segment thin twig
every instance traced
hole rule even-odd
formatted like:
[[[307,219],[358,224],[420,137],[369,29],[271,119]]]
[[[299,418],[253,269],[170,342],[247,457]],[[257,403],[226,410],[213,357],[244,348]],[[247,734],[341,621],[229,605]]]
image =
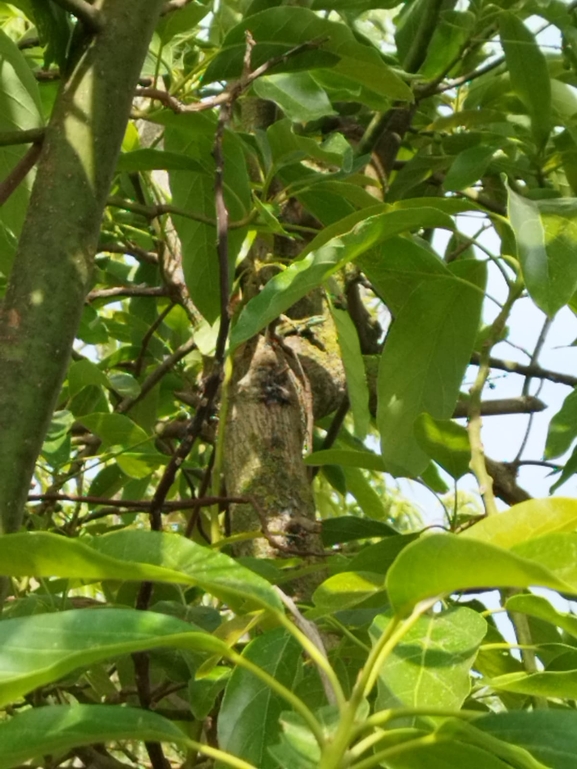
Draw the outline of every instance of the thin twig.
[[[545,369],[535,365],[527,365],[501,359],[490,357],[489,362],[490,367],[496,369],[525,376],[530,376],[534,378],[544,379],[555,383],[567,385],[573,387],[577,387],[577,377],[570,375]],[[481,356],[477,353],[473,353],[470,363],[474,365],[479,365]]]
[[[131,397],[127,397],[119,403],[115,410],[118,413],[125,413],[137,403],[145,397],[147,393],[151,390],[174,365],[196,348],[193,337],[179,347],[158,366],[145,380],[142,384],[138,395]]]
[[[152,287],[144,285],[135,285],[131,286],[122,286],[105,289],[93,290],[87,295],[86,302],[90,303],[97,300],[106,299],[111,299],[137,297],[163,297],[168,296],[168,290],[162,286],[158,287]]]
[[[139,377],[142,370],[143,363],[145,354],[151,339],[164,320],[172,310],[174,308],[175,304],[171,302],[158,316],[149,328],[143,338],[140,351],[134,367],[134,376]]]
[[[93,495],[78,495],[55,493],[48,493],[44,494],[32,494],[28,496],[28,502],[53,501],[66,501],[84,504],[97,505],[105,505],[116,510],[125,509],[134,512],[144,512],[149,510],[152,504],[152,500],[121,500]],[[224,503],[251,503],[250,498],[240,496],[236,497],[218,496],[205,496],[196,498],[172,501],[165,501],[162,506],[163,511],[167,513]]]
[[[180,216],[211,226],[216,227],[218,223],[209,217],[184,209],[168,204],[164,204],[148,205],[129,200],[116,196],[109,196],[107,203],[108,206],[124,209],[141,215],[147,219],[153,219],[168,214]],[[253,221],[257,215],[257,211],[252,211],[242,219],[229,224],[229,229],[239,229],[245,227]]]
[[[42,144],[33,144],[0,184],[0,206],[4,204],[20,184],[35,165],[41,153]]]

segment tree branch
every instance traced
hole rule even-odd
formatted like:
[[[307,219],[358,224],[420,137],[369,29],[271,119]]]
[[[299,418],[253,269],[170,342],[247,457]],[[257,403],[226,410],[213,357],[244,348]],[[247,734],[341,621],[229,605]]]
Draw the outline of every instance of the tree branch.
[[[527,365],[501,359],[490,357],[489,362],[490,367],[496,369],[534,378],[547,380],[555,383],[564,384],[573,387],[577,387],[577,377],[545,369],[537,365]],[[471,356],[471,364],[475,365],[479,365],[480,361],[480,356],[477,352]]]
[[[0,147],[32,143],[37,144],[41,144],[43,140],[45,132],[45,128],[35,128],[33,129],[21,130],[5,132],[0,132]]]
[[[90,284],[103,213],[141,69],[162,5],[162,0],[102,0],[98,7],[103,23],[69,75],[66,88],[60,90],[46,131],[31,199],[0,313],[0,369],[2,373],[0,392],[0,533],[19,530],[33,470],[67,369],[70,354]],[[82,7],[92,18],[94,9],[84,2]]]
[[[103,24],[102,14],[99,9],[84,0],[53,0],[53,2],[76,17],[84,26],[88,30],[95,33],[101,31]]]
[[[4,204],[24,179],[37,162],[41,152],[41,144],[33,144],[10,172],[0,184],[0,206]]]

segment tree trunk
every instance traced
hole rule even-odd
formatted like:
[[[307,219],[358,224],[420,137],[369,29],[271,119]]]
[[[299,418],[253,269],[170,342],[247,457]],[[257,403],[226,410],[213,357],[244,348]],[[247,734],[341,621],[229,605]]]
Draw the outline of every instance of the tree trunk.
[[[62,84],[46,134],[30,203],[0,317],[0,534],[19,529],[32,474],[66,370],[88,288],[103,212],[129,116],[134,89],[164,0],[101,0],[93,5],[103,21]]]

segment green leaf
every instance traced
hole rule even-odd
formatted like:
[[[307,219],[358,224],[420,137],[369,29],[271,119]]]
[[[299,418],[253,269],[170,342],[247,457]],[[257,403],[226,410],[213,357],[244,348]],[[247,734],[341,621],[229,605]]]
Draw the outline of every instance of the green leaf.
[[[504,713],[494,713],[475,720],[475,727],[504,741],[513,743],[527,750],[550,769],[573,769],[577,752],[577,711],[562,709],[544,710],[516,711]]]
[[[185,154],[144,148],[121,154],[117,163],[117,172],[131,173],[144,171],[161,170],[175,170],[190,171],[208,175],[209,171],[201,162]]]
[[[167,44],[177,35],[184,34],[191,38],[195,33],[195,28],[202,19],[210,12],[211,8],[210,4],[205,4],[194,0],[189,2],[183,7],[165,14],[161,17],[157,26],[157,32],[163,45]]]
[[[312,598],[315,608],[309,611],[306,616],[310,619],[350,608],[379,593],[384,593],[384,582],[383,575],[369,572],[361,572],[345,571],[334,575],[323,582],[314,592]]]
[[[470,670],[480,645],[487,633],[487,623],[477,612],[465,607],[457,607],[441,613],[422,616],[404,636],[384,662],[379,671],[379,681],[381,688],[378,705],[382,706],[389,700],[393,705],[400,703],[403,707],[460,709],[471,688]],[[375,618],[369,630],[373,645],[378,641],[392,620],[391,616],[381,614]]]
[[[167,127],[165,133],[165,147],[167,151],[186,156],[203,167],[203,171],[182,170],[170,169],[169,174],[173,205],[200,215],[212,221],[216,221],[214,183],[215,166],[212,152],[215,140],[216,118],[205,113],[189,113],[182,115],[166,115],[163,120]],[[220,313],[219,274],[215,226],[176,215],[171,215],[182,246],[183,268],[186,282],[193,302],[211,325]],[[252,203],[246,160],[240,138],[230,131],[226,131],[223,142],[224,164],[224,198],[231,222],[242,220],[249,213]],[[234,264],[246,233],[246,227],[229,231],[228,245],[230,273],[234,274]]]
[[[91,361],[85,359],[71,363],[68,374],[68,383],[70,396],[74,396],[87,386],[92,385],[107,387],[108,383],[107,377],[97,365]]]
[[[229,653],[225,643],[194,626],[163,614],[137,611],[133,609],[100,608],[92,611],[79,609],[5,620],[0,623],[0,704],[4,705],[43,685],[54,681],[75,670],[115,656],[165,646],[223,654]]]
[[[269,280],[261,292],[244,307],[231,334],[230,345],[232,350],[255,335],[278,316],[348,262],[356,258],[365,251],[401,232],[426,226],[436,226],[452,228],[452,221],[443,213],[426,207],[421,209],[391,210],[372,216],[369,208],[350,216],[352,229],[346,230],[348,220],[329,227],[311,243],[309,253]],[[329,239],[334,231],[340,235]]]
[[[43,126],[42,109],[38,84],[23,54],[12,40],[0,28],[0,132],[7,132],[39,128]],[[0,208],[0,220],[3,236],[0,242],[3,253],[0,261],[3,273],[8,274],[13,257],[16,241],[14,237],[19,235],[24,219],[34,175],[32,170]],[[0,147],[0,179],[5,179],[25,153],[27,149],[21,145]]]
[[[526,587],[538,585],[572,593],[577,592],[577,588],[564,581],[564,573],[554,573],[539,563],[529,560],[530,554],[513,553],[486,543],[450,534],[435,534],[423,537],[403,550],[388,572],[386,584],[390,600],[397,613],[403,615],[408,614],[420,601],[460,590],[473,588],[512,587]]]
[[[355,326],[348,312],[334,306],[333,302],[330,302],[330,309],[336,327],[339,345],[347,383],[347,390],[354,422],[354,435],[362,440],[366,437],[370,423],[369,400],[369,393],[358,334]]]
[[[521,557],[530,559],[547,569],[560,579],[571,585],[571,593],[577,584],[577,533],[559,531],[523,541],[513,547],[512,552]]]
[[[577,205],[575,199],[532,201],[517,194],[509,188],[509,219],[515,235],[524,278],[528,291],[538,307],[551,317],[570,300],[577,288],[577,265],[574,258],[574,243],[577,236]]]
[[[308,72],[295,72],[271,75],[256,80],[253,87],[259,98],[268,100],[276,103],[291,121],[304,123],[318,119],[326,115],[332,115],[336,114],[324,89],[320,87]]]
[[[379,366],[377,423],[381,436],[382,456],[388,471],[394,474],[417,477],[429,465],[429,457],[420,446],[414,434],[414,422],[422,412],[427,412],[434,418],[444,420],[452,416],[464,374],[469,363],[479,324],[483,298],[483,293],[467,282],[451,278],[433,276],[419,285],[410,296],[397,315],[387,338]]]
[[[337,518],[327,519],[322,522],[322,539],[325,547],[330,547],[333,545],[350,541],[375,537],[390,537],[398,533],[389,525],[379,521],[361,518],[354,516],[343,516]]]
[[[486,517],[469,529],[463,532],[462,536],[471,539],[484,542],[504,548],[510,548],[551,533],[573,531],[577,528],[577,500],[560,497],[556,498],[532,499],[513,506],[495,516]]]
[[[447,472],[456,480],[468,473],[471,454],[467,430],[461,425],[451,420],[437,420],[424,412],[417,419],[415,423],[415,435],[422,449]]]
[[[500,36],[513,88],[525,106],[530,116],[534,135],[539,146],[544,145],[552,128],[551,109],[551,88],[547,62],[543,53],[533,35],[518,16],[508,12],[502,12],[499,16]]]
[[[46,47],[44,58],[44,65],[47,70],[53,61],[62,69],[66,67],[67,56],[73,28],[67,12],[56,3],[43,0],[31,0],[34,15],[34,19],[39,35],[40,44]]]
[[[372,572],[380,574],[386,574],[388,570],[399,554],[406,546],[418,538],[419,534],[407,534],[401,535],[386,536],[382,541],[364,548],[351,560],[349,567],[351,571],[357,571]]]
[[[424,64],[419,68],[419,73],[423,78],[433,80],[440,75],[444,75],[449,66],[462,55],[463,46],[467,42],[475,23],[475,15],[469,11],[461,11],[447,10],[442,12],[427,50],[427,54]]]
[[[167,742],[185,745],[187,741],[186,735],[170,721],[150,711],[119,706],[75,704],[71,705],[54,705],[30,709],[0,724],[0,743],[2,747],[0,758],[0,769],[10,769],[42,755],[65,753],[75,747],[108,741],[135,740],[158,742]]]
[[[577,437],[577,390],[573,390],[565,399],[561,408],[552,418],[549,425],[545,450],[545,457],[548,459],[558,457],[568,451],[575,438]]]
[[[482,177],[495,152],[495,147],[490,144],[472,147],[459,154],[453,162],[448,172],[445,177],[443,184],[444,188],[449,191],[465,189],[473,184]]]
[[[381,457],[369,451],[358,451],[346,449],[328,449],[318,451],[304,457],[304,463],[311,466],[340,465],[344,467],[361,468],[384,472],[385,468]]]
[[[126,416],[119,414],[94,413],[82,417],[82,424],[101,439],[105,447],[115,446],[132,447],[140,446],[148,441],[149,437],[143,429]]]
[[[313,138],[296,133],[290,120],[284,119],[273,123],[267,130],[267,138],[273,163],[278,168],[295,163],[306,158],[311,158],[325,164],[333,165],[348,170],[352,164],[353,156],[352,147],[341,133],[333,133],[324,141],[320,143]],[[319,179],[324,179],[323,175],[315,176],[308,168],[304,175],[304,184],[308,185]],[[284,179],[285,183],[290,182],[294,183],[294,179]],[[299,166],[298,170],[302,173],[303,169]]]
[[[537,697],[577,700],[577,669],[568,671],[547,671],[530,674],[520,673],[514,673],[494,678],[487,682],[493,689],[500,690]]]
[[[0,538],[0,566],[2,573],[10,576],[63,577],[74,579],[97,580],[107,579],[140,581],[144,580],[201,586],[213,595],[252,599],[260,606],[266,605],[276,610],[281,608],[280,601],[269,582],[241,566],[228,556],[201,546],[179,535],[135,530],[125,530],[94,538],[89,544],[46,532],[15,534]]]
[[[465,767],[469,769],[510,769],[510,763],[505,763],[495,756],[478,747],[454,740],[448,741],[446,736],[440,735],[436,741],[432,739],[425,744],[419,744],[416,740],[413,748],[409,742],[404,745],[402,752],[391,748],[392,756],[386,756],[386,763],[387,769],[456,769],[456,767]]]
[[[573,637],[577,638],[577,617],[572,614],[557,611],[549,602],[548,600],[540,596],[525,594],[518,594],[509,598],[506,603],[507,610],[524,613],[550,623],[561,628]]]
[[[251,52],[251,62],[253,69],[263,64],[275,56],[281,56],[297,45],[312,41],[323,41],[319,48],[290,57],[275,68],[275,72],[316,69],[328,66],[336,73],[365,86],[388,98],[407,101],[413,101],[412,91],[384,61],[375,48],[358,42],[353,33],[347,26],[321,18],[307,8],[291,7],[279,7],[268,9],[250,16],[231,30],[226,36],[219,54],[209,65],[205,74],[205,83],[236,78],[242,74],[246,45],[245,31],[249,30],[257,44]]]
[[[260,769],[276,769],[277,764],[267,751],[267,746],[274,744],[280,735],[279,716],[286,707],[286,702],[249,671],[237,667],[229,680],[218,716],[217,729],[220,748],[249,762]],[[262,635],[251,641],[241,655],[259,666],[287,688],[292,689],[301,665],[301,648],[297,641],[282,628],[278,628]]]

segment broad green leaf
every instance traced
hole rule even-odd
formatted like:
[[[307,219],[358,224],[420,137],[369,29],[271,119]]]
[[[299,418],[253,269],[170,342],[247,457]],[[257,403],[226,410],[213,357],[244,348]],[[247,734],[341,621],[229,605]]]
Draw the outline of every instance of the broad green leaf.
[[[428,414],[424,413],[419,416],[415,423],[415,436],[422,449],[447,472],[456,480],[469,472],[469,464],[471,456],[467,430],[461,425],[451,420],[436,420]]]
[[[252,49],[251,62],[253,68],[257,67],[276,56],[281,56],[297,45],[312,41],[323,41],[320,47],[289,58],[275,70],[309,70],[327,66],[340,75],[364,85],[388,98],[409,101],[413,100],[412,91],[383,60],[376,49],[358,42],[351,29],[344,25],[321,18],[307,8],[285,7],[267,9],[252,15],[232,29],[225,38],[220,52],[208,66],[205,76],[206,83],[218,80],[228,80],[241,76],[246,46],[245,31],[249,30],[257,45]]]
[[[351,561],[348,568],[352,571],[374,572],[380,574],[386,574],[388,570],[399,554],[406,546],[418,538],[419,534],[406,534],[400,535],[387,536],[381,541],[366,547],[359,552]]]
[[[23,54],[12,40],[0,28],[0,132],[6,132],[39,128],[43,126],[42,109],[38,85],[30,67]],[[0,221],[4,235],[0,240],[3,253],[0,262],[3,273],[8,274],[15,249],[16,241],[14,236],[18,236],[23,223],[34,176],[32,171],[0,208]],[[5,179],[25,153],[27,148],[20,145],[0,147],[0,179]]]
[[[374,249],[360,256],[358,264],[396,318],[409,298],[422,283],[428,281],[431,276],[451,277],[447,266],[440,257],[416,238],[409,236],[397,236],[388,240],[385,247]]]
[[[577,617],[573,614],[564,612],[560,612],[554,608],[548,600],[540,596],[525,594],[518,594],[509,598],[506,603],[507,610],[524,613],[550,623],[562,629],[572,636],[577,638]]]
[[[67,55],[73,29],[70,18],[65,9],[60,7],[55,3],[38,0],[31,0],[34,15],[34,19],[38,32],[40,44],[46,47],[44,55],[44,66],[47,70],[54,61],[63,70],[66,65]]]
[[[190,624],[169,616],[148,611],[142,612],[132,609],[100,608],[90,611],[79,609],[5,620],[0,623],[0,704],[4,705],[43,685],[50,683],[79,668],[86,667],[104,659],[162,646],[224,654],[228,654],[228,647],[223,642]]]
[[[207,175],[209,172],[205,165],[194,158],[187,155],[174,152],[156,150],[148,148],[144,148],[121,154],[117,163],[117,172],[133,173],[142,171],[163,170],[175,170],[190,171]]]
[[[192,37],[196,32],[195,28],[198,24],[211,10],[210,4],[194,1],[189,2],[183,7],[165,14],[161,17],[156,30],[164,46],[177,35],[182,34]]]
[[[577,585],[577,533],[572,531],[568,532],[562,530],[552,533],[522,541],[511,549],[519,557],[530,559],[550,571],[558,578],[565,581],[572,586],[571,593]]]
[[[0,744],[2,748],[0,756],[0,769],[10,769],[40,756],[52,754],[63,754],[75,747],[110,741],[135,740],[172,743],[186,745],[187,736],[169,720],[150,711],[120,706],[76,704],[72,705],[53,705],[30,709],[0,724]]]
[[[533,34],[518,16],[508,12],[502,12],[499,16],[500,36],[513,88],[525,106],[531,118],[533,131],[537,144],[541,146],[545,143],[552,128],[551,111],[551,84],[546,59]]]
[[[124,415],[118,414],[93,413],[82,417],[82,424],[101,439],[105,447],[115,446],[132,447],[140,446],[148,441],[149,437],[143,429],[136,424],[128,417]]]
[[[549,459],[558,457],[568,451],[571,445],[577,436],[577,390],[573,390],[565,399],[561,408],[552,418],[549,425],[545,450],[545,457]]]
[[[390,526],[377,520],[369,520],[353,516],[344,516],[336,518],[327,519],[322,522],[322,535],[323,544],[327,547],[337,544],[356,540],[377,537],[387,537],[396,535],[398,533]]]
[[[577,500],[559,497],[557,498],[532,499],[516,505],[494,516],[485,517],[472,527],[464,531],[461,536],[478,541],[486,542],[507,549],[550,533],[574,531],[577,527]]]
[[[260,769],[276,769],[277,765],[268,752],[267,746],[276,743],[280,732],[279,716],[286,707],[286,702],[249,671],[237,667],[229,680],[219,712],[217,724],[219,747],[253,764]],[[267,672],[287,688],[292,689],[301,665],[302,650],[298,642],[281,627],[261,635],[251,642],[243,652],[243,656]]]
[[[419,445],[414,434],[414,421],[423,411],[438,419],[448,419],[452,416],[464,374],[469,363],[479,324],[484,293],[465,281],[435,276],[418,286],[404,304],[389,332],[379,366],[377,422],[381,437],[382,456],[388,471],[397,475],[418,476],[429,465],[429,458]]]
[[[384,520],[388,519],[388,511],[387,500],[373,488],[373,486],[361,469],[350,467],[343,467],[343,471],[345,478],[347,492],[353,496],[364,515],[371,519]]]
[[[305,465],[316,466],[321,466],[334,464],[345,467],[360,468],[384,472],[385,467],[381,457],[369,451],[357,451],[346,449],[327,449],[318,451],[306,456],[304,459]]]
[[[99,580],[107,579],[140,581],[144,580],[193,585],[197,584],[213,594],[254,600],[259,604],[279,609],[281,604],[271,585],[265,580],[237,563],[228,556],[201,546],[179,535],[135,530],[124,530],[85,541],[71,539],[45,532],[14,534],[0,538],[0,570],[10,576],[63,577],[72,579]]]
[[[261,292],[244,307],[231,334],[230,344],[232,349],[251,338],[293,304],[322,283],[345,264],[369,249],[401,232],[426,226],[436,226],[452,228],[452,222],[444,213],[427,208],[402,210],[389,210],[374,216],[367,215],[368,209],[355,214],[352,229],[342,232],[338,226],[326,229],[343,233],[326,242],[327,231],[310,245],[313,249],[317,241],[323,244],[316,250],[312,250],[303,258],[293,263],[285,270],[269,280]]]
[[[346,375],[347,389],[351,410],[353,416],[355,436],[362,440],[366,437],[370,423],[369,400],[369,393],[358,334],[355,326],[347,311],[337,308],[331,301],[330,309],[336,327],[341,356]]]
[[[440,735],[421,745],[416,739],[414,748],[409,742],[405,744],[402,751],[391,748],[391,756],[383,756],[387,769],[455,769],[459,767],[466,767],[466,769],[510,769],[510,764],[502,761],[497,757],[478,747],[454,740],[449,740],[446,736]]]
[[[472,147],[462,152],[456,157],[444,179],[443,186],[448,191],[465,189],[473,184],[482,177],[495,152],[495,147],[489,144]]]
[[[283,712],[280,721],[282,732],[280,736],[280,743],[269,747],[269,753],[275,761],[274,766],[281,766],[285,769],[317,769],[321,758],[319,746],[314,736],[308,727],[295,712]]]
[[[475,15],[469,11],[462,11],[446,10],[440,14],[440,18],[428,47],[425,61],[419,70],[419,74],[424,78],[432,80],[445,73],[447,69],[454,61],[459,59],[464,45],[467,41],[475,24]]]
[[[577,752],[577,714],[575,710],[562,709],[523,711],[515,711],[504,713],[494,713],[475,720],[475,727],[502,740],[521,746],[527,750],[550,769],[573,769]]]
[[[216,220],[214,184],[215,165],[212,153],[215,139],[216,118],[205,113],[189,113],[184,115],[167,116],[162,120],[167,126],[165,133],[165,147],[167,151],[188,157],[205,168],[203,172],[170,169],[169,174],[173,205],[200,215],[212,221]],[[182,245],[183,267],[185,278],[192,300],[211,325],[219,315],[220,299],[218,259],[216,248],[216,227],[211,224],[173,215],[173,221]],[[224,162],[224,199],[232,223],[246,217],[251,207],[251,195],[246,160],[240,139],[230,131],[226,131],[223,142]],[[246,228],[230,230],[228,241],[229,267],[232,276],[235,261],[246,233]]]
[[[284,119],[273,123],[267,130],[267,137],[273,164],[278,168],[288,165],[292,168],[294,164],[306,158],[311,158],[323,163],[350,170],[353,158],[352,147],[342,134],[334,133],[321,143],[310,137],[296,133],[290,120]],[[314,183],[317,179],[323,179],[325,175],[317,176],[309,170],[299,165],[298,169],[300,173],[299,182],[307,186]],[[286,177],[289,171],[285,170],[283,174],[283,180],[286,184],[295,183],[295,179]]]
[[[457,607],[441,613],[422,616],[404,636],[384,662],[379,672],[379,682],[383,690],[378,701],[383,705],[383,697],[404,707],[460,709],[471,688],[470,669],[487,630],[487,623],[477,612],[465,607]],[[369,631],[373,644],[377,642],[393,618],[382,613],[374,619]]]
[[[517,769],[550,769],[536,759],[523,747],[511,744],[476,728],[473,724],[458,718],[451,718],[444,721],[438,729],[438,734],[485,750],[496,757],[505,761],[507,766],[513,766]]]
[[[74,396],[84,388],[90,385],[94,385],[107,387],[108,383],[107,377],[97,365],[91,361],[85,359],[71,363],[68,374],[68,384],[70,396]]]
[[[208,716],[215,706],[216,699],[224,689],[231,674],[229,667],[216,666],[198,679],[189,681],[188,692],[191,711],[196,719],[202,721]]]
[[[564,580],[563,573],[554,573],[545,566],[531,560],[524,553],[516,554],[486,543],[450,534],[435,534],[423,537],[403,550],[388,572],[386,583],[390,601],[398,614],[406,615],[422,600],[469,588],[516,587],[542,586],[571,593],[577,593],[577,580],[574,586]]]
[[[283,73],[271,75],[256,80],[253,87],[258,97],[274,102],[279,106],[291,121],[304,123],[321,118],[326,115],[333,115],[335,112],[324,90],[316,82],[307,71],[303,72]]]
[[[506,691],[530,696],[559,699],[577,699],[577,669],[567,671],[547,671],[530,674],[522,673],[514,673],[494,678],[486,683],[494,689]]]
[[[308,618],[316,618],[337,611],[348,609],[379,593],[384,593],[384,582],[383,575],[369,572],[361,572],[345,571],[334,575],[323,582],[314,592],[312,598],[315,608],[306,613]]]
[[[135,397],[139,395],[141,391],[140,383],[130,374],[125,372],[115,372],[108,376],[108,387],[123,397]]]
[[[577,265],[574,258],[574,245],[577,234],[577,207],[575,199],[533,201],[521,196],[509,188],[509,218],[515,235],[524,278],[530,295],[540,309],[551,317],[570,300],[577,288]]]

